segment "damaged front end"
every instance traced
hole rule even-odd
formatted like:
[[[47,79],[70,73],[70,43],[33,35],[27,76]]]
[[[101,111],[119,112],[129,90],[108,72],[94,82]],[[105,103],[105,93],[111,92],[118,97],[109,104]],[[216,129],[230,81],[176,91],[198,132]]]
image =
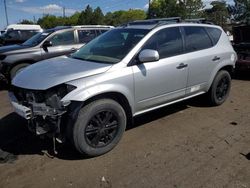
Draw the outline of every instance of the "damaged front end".
[[[66,114],[69,114],[69,110],[71,102],[69,101],[66,102],[61,100],[63,97],[76,88],[75,86],[63,84],[64,85],[57,86],[49,89],[45,91],[35,90],[30,90],[17,87],[12,87],[9,93],[10,100],[17,114],[18,114],[28,120],[28,126],[31,131],[36,133],[36,135],[47,135],[57,139],[60,143],[64,140],[65,134],[65,127],[67,123],[65,118]]]

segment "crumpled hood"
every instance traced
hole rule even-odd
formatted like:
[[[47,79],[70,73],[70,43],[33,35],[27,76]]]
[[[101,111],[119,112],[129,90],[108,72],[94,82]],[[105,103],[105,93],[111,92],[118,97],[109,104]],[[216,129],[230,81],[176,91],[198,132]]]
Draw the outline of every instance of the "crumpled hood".
[[[65,56],[54,58],[42,61],[34,64],[26,68],[22,71],[16,75],[12,81],[12,85],[23,88],[35,90],[45,90],[63,83],[77,79],[102,73],[108,70],[112,65],[108,64],[99,63],[91,62],[75,59],[69,58]]]

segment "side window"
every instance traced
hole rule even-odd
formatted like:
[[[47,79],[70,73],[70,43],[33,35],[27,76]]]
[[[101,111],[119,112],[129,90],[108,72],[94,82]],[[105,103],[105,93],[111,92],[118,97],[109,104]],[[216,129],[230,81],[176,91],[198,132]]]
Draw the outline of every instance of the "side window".
[[[55,34],[50,40],[51,41],[53,46],[66,45],[73,44],[75,43],[74,38],[74,31],[66,31],[64,32]]]
[[[23,30],[19,32],[21,33],[21,39],[24,40],[26,40],[30,38],[34,35],[38,33],[36,31],[28,30]]]
[[[147,42],[144,46],[143,49],[153,49],[158,51],[160,56],[160,58],[164,58],[173,56],[178,55],[183,53],[183,44],[182,37],[180,31],[178,27],[174,27],[172,28],[168,28],[161,30],[152,36]]]
[[[86,43],[90,41],[96,37],[96,35],[95,30],[78,30],[79,43]]]
[[[104,33],[108,31],[109,30],[100,30],[100,33]]]
[[[222,31],[219,29],[211,27],[206,27],[206,29],[211,37],[214,43],[214,45],[216,45],[220,38]]]
[[[187,26],[189,27],[184,27],[185,35],[186,35],[185,39],[186,47],[186,52],[191,52],[200,50],[205,49],[211,47],[212,47],[212,42],[208,35],[203,27]]]
[[[17,30],[11,30],[13,31],[8,31],[6,37],[7,35],[7,39],[12,40],[19,40],[20,38],[19,31]]]

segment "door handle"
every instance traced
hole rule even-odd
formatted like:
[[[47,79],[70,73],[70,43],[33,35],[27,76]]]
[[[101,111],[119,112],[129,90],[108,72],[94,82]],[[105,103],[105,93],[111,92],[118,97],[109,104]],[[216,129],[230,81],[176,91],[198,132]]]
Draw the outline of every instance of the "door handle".
[[[188,64],[181,63],[175,68],[180,69],[182,69],[189,66],[188,65]]]
[[[212,61],[216,61],[220,60],[220,57],[216,56],[212,59]]]

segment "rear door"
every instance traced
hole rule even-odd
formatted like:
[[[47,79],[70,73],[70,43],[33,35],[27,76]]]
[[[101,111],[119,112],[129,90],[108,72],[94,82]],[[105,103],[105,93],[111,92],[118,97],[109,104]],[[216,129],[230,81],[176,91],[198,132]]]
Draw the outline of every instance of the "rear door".
[[[185,50],[187,63],[189,67],[189,71],[187,87],[187,92],[186,90],[187,95],[191,95],[204,90],[205,89],[212,74],[214,67],[220,62],[220,58],[218,54],[218,49],[213,47],[213,41],[205,27],[199,26],[183,26],[182,28],[185,35]]]
[[[77,50],[77,46],[75,34],[75,30],[67,30],[65,31],[61,31],[56,33],[52,36],[47,39],[47,41],[51,41],[52,42],[52,46],[44,48],[43,47],[42,53],[43,59],[46,59],[63,55],[68,55],[76,51]]]

